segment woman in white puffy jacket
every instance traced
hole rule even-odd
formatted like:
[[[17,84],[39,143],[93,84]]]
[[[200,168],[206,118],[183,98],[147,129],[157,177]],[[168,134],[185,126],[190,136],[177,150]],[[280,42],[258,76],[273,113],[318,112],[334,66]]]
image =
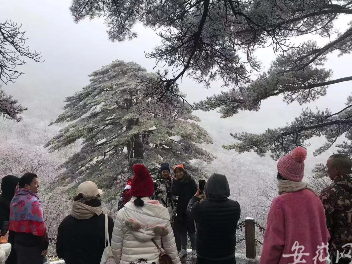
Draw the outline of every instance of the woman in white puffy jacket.
[[[138,164],[133,166],[134,176],[131,189],[132,199],[118,212],[113,232],[111,245],[116,264],[132,264],[136,263],[159,264],[159,256],[160,252],[154,244],[152,239],[161,247],[162,245],[166,252],[171,258],[174,264],[180,264],[176,247],[174,236],[170,222],[170,216],[168,210],[157,201],[148,199],[153,195],[154,189],[154,185],[149,173],[145,166],[141,164]]]
[[[7,234],[5,236],[1,236],[0,239],[0,264],[5,264],[5,263],[9,256],[11,252],[11,245],[12,244],[8,243],[9,233],[8,231]]]
[[[0,264],[5,264],[5,263],[11,252],[11,244],[9,243],[3,243],[5,244],[0,244]]]

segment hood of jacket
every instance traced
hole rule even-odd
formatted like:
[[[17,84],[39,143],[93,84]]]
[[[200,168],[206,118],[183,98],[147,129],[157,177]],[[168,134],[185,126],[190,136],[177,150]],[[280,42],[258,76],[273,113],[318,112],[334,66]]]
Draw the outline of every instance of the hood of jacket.
[[[2,192],[1,196],[10,202],[13,198],[15,194],[15,189],[19,182],[19,178],[15,176],[9,175],[2,178],[1,187],[1,192]]]
[[[133,202],[137,198],[133,197],[130,202],[129,201],[121,211],[125,220],[125,225],[136,239],[141,242],[146,242],[158,236],[164,236],[168,234],[165,223],[170,222],[170,216],[168,210],[159,203],[159,201],[153,200],[145,197],[141,199],[145,202],[143,207],[136,207]]]
[[[213,174],[208,180],[206,186],[205,192],[206,196],[207,199],[214,200],[226,200],[230,195],[230,190],[229,185],[227,179],[225,175],[215,174]]]
[[[161,225],[149,226],[151,225],[145,225],[136,221],[133,219],[129,219],[125,221],[126,228],[127,227],[130,231],[135,239],[141,242],[147,242],[156,237],[157,236],[165,236],[169,233],[166,227]]]
[[[11,200],[9,200],[5,197],[2,195],[0,195],[0,206],[3,208],[5,208],[9,210],[10,212],[10,204]]]

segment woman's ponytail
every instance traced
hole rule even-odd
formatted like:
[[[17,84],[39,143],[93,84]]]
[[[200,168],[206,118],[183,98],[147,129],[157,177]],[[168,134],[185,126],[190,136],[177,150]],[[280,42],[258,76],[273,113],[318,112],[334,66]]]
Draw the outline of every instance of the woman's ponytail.
[[[134,205],[137,207],[143,207],[144,205],[144,201],[140,198],[142,197],[137,197],[134,201]]]

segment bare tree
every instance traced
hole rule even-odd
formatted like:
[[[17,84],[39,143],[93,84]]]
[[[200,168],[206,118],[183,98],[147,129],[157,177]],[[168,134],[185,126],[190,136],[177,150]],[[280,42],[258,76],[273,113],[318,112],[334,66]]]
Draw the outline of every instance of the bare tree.
[[[38,52],[34,51],[35,52],[30,51],[26,44],[25,32],[21,30],[21,26],[11,21],[6,21],[0,24],[0,79],[3,83],[14,82],[17,78],[24,73],[20,71],[16,67],[26,64],[25,59],[26,58],[39,62],[41,60],[41,56]]]
[[[24,65],[26,63],[25,58],[33,60],[37,62],[41,61],[41,56],[37,51],[31,52],[26,45],[25,31],[21,31],[21,26],[11,21],[7,21],[0,23],[0,82],[7,84],[10,82],[14,83],[16,79],[24,73],[18,70],[18,66]],[[17,100],[12,99],[12,97],[7,95],[0,89],[0,115],[20,122],[21,119],[18,115],[22,113],[26,109],[17,104]]]

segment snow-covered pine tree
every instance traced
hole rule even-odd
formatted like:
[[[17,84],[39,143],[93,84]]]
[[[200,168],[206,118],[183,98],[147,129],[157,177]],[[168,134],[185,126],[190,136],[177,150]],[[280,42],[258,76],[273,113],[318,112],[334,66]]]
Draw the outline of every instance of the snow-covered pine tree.
[[[171,165],[183,163],[195,177],[202,177],[201,172],[191,164],[191,160],[211,161],[214,157],[197,144],[212,143],[212,140],[206,131],[197,124],[198,118],[192,115],[192,109],[178,96],[165,94],[161,97],[155,95],[154,85],[158,80],[157,75],[149,73],[138,64],[131,62],[127,63],[117,60],[90,75],[90,84],[85,87],[73,96],[67,98],[63,114],[58,117],[55,123],[70,123],[46,145],[52,151],[60,150],[76,142],[81,142],[81,149],[67,160],[62,166],[65,170],[60,178],[68,183],[77,182],[89,179],[98,183],[100,187],[111,193],[108,197],[113,197],[116,193],[125,183],[126,178],[131,176],[131,165],[137,162],[143,162],[154,174],[162,162],[167,162]]]
[[[1,85],[0,87],[0,116],[5,117],[3,118],[19,121],[21,120],[21,117],[18,115],[27,109],[18,104],[18,101],[7,95],[5,93],[1,88]]]
[[[87,18],[104,17],[108,30],[109,39],[117,42],[139,37],[133,27],[137,23],[153,30],[161,37],[161,44],[152,52],[147,55],[159,62],[165,62],[165,67],[174,69],[172,76],[160,76],[166,90],[170,90],[170,86],[186,75],[205,85],[211,85],[211,81],[218,79],[222,80],[224,85],[230,89],[218,95],[213,96],[198,104],[197,108],[205,111],[219,109],[225,118],[243,111],[258,111],[263,101],[271,97],[282,96],[285,102],[290,103],[296,102],[303,104],[312,102],[326,95],[327,88],[335,84],[352,81],[352,75],[336,77],[326,64],[329,55],[336,54],[343,56],[351,53],[352,41],[352,0],[226,0],[222,1],[202,0],[156,0],[150,1],[120,0],[72,0],[71,12],[77,22]],[[307,109],[290,124],[282,128],[270,129],[259,135],[246,133],[232,134],[238,142],[230,147],[240,152],[253,151],[261,155],[270,151],[275,159],[315,136],[326,136],[326,143],[314,153],[319,154],[333,145],[337,139],[345,136],[347,140],[338,146],[339,152],[352,155],[352,97],[346,100],[346,107],[335,113],[329,110],[315,111]],[[270,46],[274,49],[276,58],[269,70],[264,73],[260,62],[256,57],[256,50]]]

